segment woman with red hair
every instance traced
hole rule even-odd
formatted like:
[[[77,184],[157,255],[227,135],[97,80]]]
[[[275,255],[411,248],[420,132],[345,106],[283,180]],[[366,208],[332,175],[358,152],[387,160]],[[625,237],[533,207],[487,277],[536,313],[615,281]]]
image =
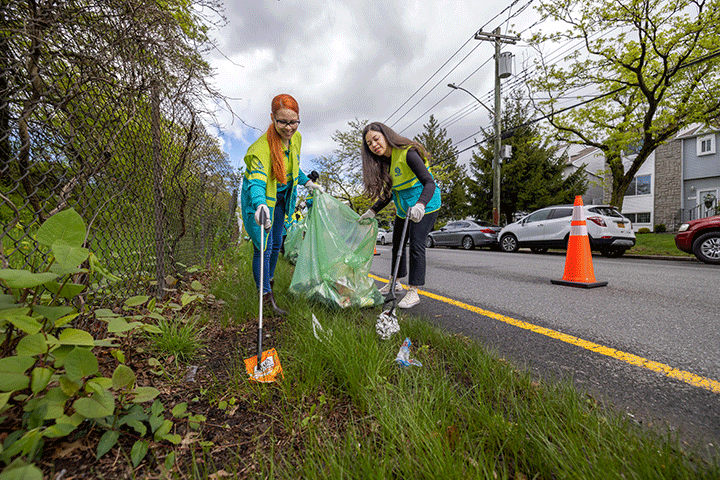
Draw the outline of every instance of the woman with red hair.
[[[263,301],[276,315],[284,315],[288,313],[278,307],[273,294],[274,274],[282,242],[282,237],[286,214],[294,212],[297,198],[297,185],[301,184],[310,189],[322,192],[322,188],[307,177],[299,167],[301,143],[302,139],[297,129],[300,123],[298,102],[289,94],[280,94],[273,99],[271,105],[271,123],[266,132],[250,146],[244,159],[246,165],[241,194],[241,203],[244,225],[254,245],[253,272],[256,285],[259,289],[260,254],[259,247],[261,233],[267,237],[263,269],[265,273],[263,281]],[[265,223],[261,226],[261,212],[264,212]]]

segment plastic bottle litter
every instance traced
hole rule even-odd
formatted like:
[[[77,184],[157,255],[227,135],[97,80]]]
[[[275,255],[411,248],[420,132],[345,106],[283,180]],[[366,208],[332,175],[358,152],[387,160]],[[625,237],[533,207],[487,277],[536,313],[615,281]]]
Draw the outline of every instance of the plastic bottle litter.
[[[395,361],[399,366],[404,367],[408,367],[412,365],[419,367],[421,367],[422,363],[415,359],[410,358],[410,348],[412,345],[410,338],[406,338],[401,347],[396,357]]]
[[[185,381],[188,382],[193,382],[195,381],[195,377],[198,370],[198,366],[196,365],[191,365],[193,366],[189,366],[185,377]]]
[[[316,339],[320,340],[322,343],[323,339],[320,337],[330,338],[332,335],[332,329],[330,329],[326,332],[314,314],[312,314],[313,328],[313,333]]]

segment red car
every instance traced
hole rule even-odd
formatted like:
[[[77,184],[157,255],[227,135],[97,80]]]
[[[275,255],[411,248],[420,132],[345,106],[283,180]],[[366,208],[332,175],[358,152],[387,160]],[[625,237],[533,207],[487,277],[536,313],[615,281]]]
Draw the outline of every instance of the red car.
[[[678,249],[685,252],[694,254],[700,260],[706,263],[715,264],[720,264],[720,215],[716,215],[691,221],[684,223],[679,227],[678,232],[675,236],[675,243]]]

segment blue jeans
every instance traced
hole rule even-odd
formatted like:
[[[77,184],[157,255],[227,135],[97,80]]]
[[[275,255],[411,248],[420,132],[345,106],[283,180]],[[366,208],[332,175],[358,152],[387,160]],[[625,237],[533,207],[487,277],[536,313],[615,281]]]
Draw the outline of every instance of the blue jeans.
[[[263,270],[263,293],[271,292],[270,280],[274,278],[274,274],[282,242],[284,227],[286,208],[286,190],[278,191],[276,204],[274,209],[272,226],[265,250]],[[260,251],[254,244],[254,249],[252,266],[255,283],[259,289],[260,277]]]

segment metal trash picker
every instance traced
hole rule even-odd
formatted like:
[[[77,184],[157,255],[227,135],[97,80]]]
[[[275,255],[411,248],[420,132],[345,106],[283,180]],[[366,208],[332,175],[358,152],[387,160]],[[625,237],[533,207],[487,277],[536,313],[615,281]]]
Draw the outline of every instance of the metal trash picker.
[[[282,379],[282,368],[277,351],[273,348],[265,352],[262,349],[263,325],[263,291],[264,275],[265,233],[264,228],[267,218],[265,211],[260,211],[260,223],[261,227],[260,238],[260,261],[259,284],[259,315],[258,330],[257,355],[244,360],[245,365],[250,381],[255,381],[265,383],[271,383],[277,380],[278,374]]]

